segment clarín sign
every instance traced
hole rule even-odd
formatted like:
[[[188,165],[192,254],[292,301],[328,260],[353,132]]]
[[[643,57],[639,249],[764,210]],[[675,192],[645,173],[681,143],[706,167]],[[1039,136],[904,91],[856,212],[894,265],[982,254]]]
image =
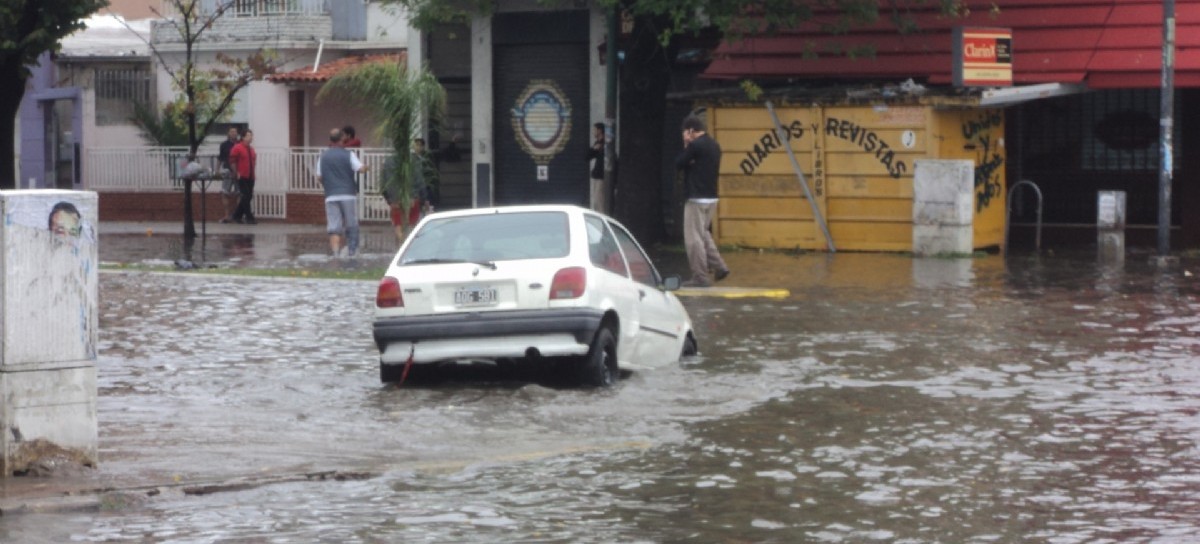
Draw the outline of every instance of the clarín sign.
[[[953,82],[956,87],[992,87],[1012,85],[1012,29],[996,28],[956,27],[954,31]]]

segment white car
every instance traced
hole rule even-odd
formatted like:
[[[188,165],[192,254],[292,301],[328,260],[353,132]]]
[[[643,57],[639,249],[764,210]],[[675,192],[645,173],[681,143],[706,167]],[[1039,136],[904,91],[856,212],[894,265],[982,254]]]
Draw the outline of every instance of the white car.
[[[540,205],[474,209],[433,214],[422,220],[398,252],[378,286],[373,336],[380,351],[380,377],[383,382],[401,381],[411,368],[442,364],[484,362],[502,364],[550,362],[570,372],[585,386],[613,385],[621,369],[640,370],[663,366],[695,353],[698,345],[689,315],[672,291],[680,286],[678,277],[663,278],[627,229],[607,216],[576,206]]]

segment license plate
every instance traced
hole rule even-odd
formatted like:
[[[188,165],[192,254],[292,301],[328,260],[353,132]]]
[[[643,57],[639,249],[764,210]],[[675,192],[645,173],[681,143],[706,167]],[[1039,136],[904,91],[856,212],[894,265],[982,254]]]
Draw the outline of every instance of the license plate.
[[[485,305],[492,305],[498,303],[497,290],[491,287],[468,287],[459,289],[454,292],[454,304],[462,306]]]

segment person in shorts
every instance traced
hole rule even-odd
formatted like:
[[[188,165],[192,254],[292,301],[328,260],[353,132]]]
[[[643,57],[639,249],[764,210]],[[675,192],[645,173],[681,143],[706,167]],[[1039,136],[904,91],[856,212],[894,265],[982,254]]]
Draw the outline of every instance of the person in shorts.
[[[357,255],[359,240],[359,224],[357,210],[357,186],[355,178],[356,173],[367,171],[367,166],[361,163],[357,156],[344,147],[342,130],[336,128],[330,131],[330,145],[319,157],[317,166],[318,178],[324,189],[327,220],[327,231],[330,236],[330,246],[333,257],[352,256]]]

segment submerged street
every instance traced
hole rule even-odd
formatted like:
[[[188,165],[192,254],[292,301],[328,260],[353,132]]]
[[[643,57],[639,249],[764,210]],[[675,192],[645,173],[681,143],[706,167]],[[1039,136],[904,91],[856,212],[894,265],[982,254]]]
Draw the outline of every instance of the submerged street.
[[[657,371],[633,374],[610,390],[557,389],[518,381],[476,381],[468,373],[446,384],[382,387],[370,328],[375,282],[107,272],[100,276],[99,467],[88,478],[93,488],[106,488],[100,510],[33,512],[0,518],[0,542],[498,542],[1172,542],[1200,538],[1200,315],[1200,261],[1185,259],[1177,269],[1159,272],[1133,251],[1122,265],[1101,263],[1092,252],[925,260],[894,254],[728,252],[729,285],[788,288],[787,300],[685,297],[698,333],[701,355]],[[669,274],[687,269],[681,255],[665,255],[658,264]]]

